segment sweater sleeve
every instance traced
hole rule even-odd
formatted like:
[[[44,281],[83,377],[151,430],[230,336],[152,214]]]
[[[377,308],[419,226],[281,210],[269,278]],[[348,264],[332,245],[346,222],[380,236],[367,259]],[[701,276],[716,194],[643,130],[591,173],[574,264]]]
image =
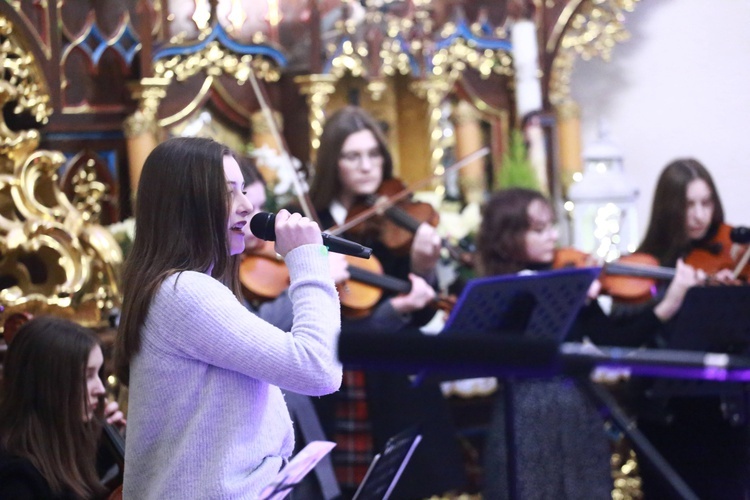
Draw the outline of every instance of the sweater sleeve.
[[[155,347],[170,354],[198,360],[207,364],[234,371],[285,389],[309,395],[321,395],[331,393],[339,388],[341,380],[341,365],[336,359],[335,348],[340,330],[340,309],[337,295],[330,276],[325,248],[318,245],[305,245],[294,250],[286,256],[291,279],[289,293],[293,306],[293,327],[287,332],[280,330],[246,309],[226,287],[208,275],[195,272],[184,272],[166,279],[151,305],[147,322],[152,321],[157,325],[153,335],[144,337],[144,342],[153,342]]]

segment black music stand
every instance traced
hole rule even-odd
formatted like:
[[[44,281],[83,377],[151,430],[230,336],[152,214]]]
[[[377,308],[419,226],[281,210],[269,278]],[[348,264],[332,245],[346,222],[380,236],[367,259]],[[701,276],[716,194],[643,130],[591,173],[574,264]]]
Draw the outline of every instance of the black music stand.
[[[519,335],[527,338],[549,340],[562,344],[586,299],[589,286],[600,274],[601,268],[585,268],[486,278],[469,281],[452,312],[441,335],[459,335],[463,332],[486,333],[496,335]],[[618,407],[615,400],[604,390],[588,380],[588,368],[577,381],[584,394],[592,400],[602,415],[608,415],[612,420],[631,440],[636,448],[646,456],[680,495],[686,499],[696,499],[695,495],[658,452]],[[511,499],[519,498],[516,481],[517,475],[513,379],[519,377],[548,376],[559,372],[559,367],[549,367],[546,371],[537,369],[534,373],[525,373],[514,367],[505,383],[505,423],[508,458],[508,492]]]
[[[554,338],[561,342],[572,324],[578,311],[585,301],[588,288],[601,272],[601,268],[580,268],[472,279],[467,283],[449,317],[442,333],[478,332],[523,334],[531,338]]]
[[[467,332],[517,336],[532,339],[546,340],[561,344],[585,302],[590,285],[600,274],[601,268],[582,268],[474,279],[468,282],[451,314],[441,335],[460,335]],[[559,367],[550,367],[521,370],[517,367],[504,376],[505,434],[507,449],[508,494],[511,499],[518,498],[515,423],[515,389],[514,379],[518,377],[547,377],[558,371]]]
[[[496,335],[511,335],[536,340],[551,341],[561,344],[586,299],[587,292],[592,282],[600,275],[601,268],[581,268],[472,279],[467,283],[451,313],[440,336],[485,333]],[[515,376],[548,376],[553,371],[557,371],[560,367],[531,368],[526,374],[517,366],[510,372]],[[486,368],[477,367],[480,376],[486,376]],[[472,376],[472,367],[467,366],[465,376]],[[427,375],[422,373],[418,381]],[[454,371],[452,378],[457,378]]]
[[[707,353],[721,353],[743,355],[750,354],[750,286],[711,286],[691,288],[687,293],[680,310],[666,326],[666,349],[699,351]],[[748,397],[746,384],[729,384],[722,381],[682,379],[678,380],[657,380],[649,391],[650,398],[667,400],[671,397],[686,397],[719,396],[722,400],[725,417],[734,424],[741,424],[747,421],[749,411],[747,401]]]
[[[390,497],[411,457],[422,437],[416,425],[392,437],[387,441],[384,451],[374,457],[362,482],[355,493],[353,500],[386,500]]]

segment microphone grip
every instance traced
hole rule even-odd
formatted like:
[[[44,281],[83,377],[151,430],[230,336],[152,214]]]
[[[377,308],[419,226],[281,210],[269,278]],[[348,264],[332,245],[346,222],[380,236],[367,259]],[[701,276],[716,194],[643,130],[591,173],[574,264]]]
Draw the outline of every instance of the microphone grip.
[[[329,251],[362,258],[370,258],[372,253],[372,249],[352,241],[325,233],[321,233],[323,244],[327,247]],[[268,241],[276,241],[275,228],[275,214],[265,212],[261,212],[254,215],[250,222],[250,229],[253,235],[260,239]]]
[[[329,251],[366,259],[370,258],[372,253],[372,249],[349,240],[330,235],[326,233],[322,233],[323,244],[327,247]]]

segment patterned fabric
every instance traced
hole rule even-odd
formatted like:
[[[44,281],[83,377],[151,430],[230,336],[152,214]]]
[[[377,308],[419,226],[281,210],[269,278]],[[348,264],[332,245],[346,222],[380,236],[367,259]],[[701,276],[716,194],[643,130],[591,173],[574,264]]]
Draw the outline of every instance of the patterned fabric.
[[[602,419],[596,406],[571,379],[557,377],[543,380],[522,380],[504,384],[503,390],[498,392],[486,447],[486,486],[483,497],[495,500],[503,500],[515,497],[530,500],[558,499],[563,500],[594,499],[611,499],[613,486],[609,462],[611,450]],[[512,391],[514,447],[510,447],[506,432],[506,393]],[[515,461],[515,477],[508,477],[508,467],[511,452]],[[510,481],[514,482],[516,496],[510,493]]]
[[[373,446],[372,431],[365,387],[365,376],[362,371],[350,370],[344,370],[341,389],[336,395],[336,416],[333,439],[337,444],[332,453],[334,466],[338,482],[342,488],[355,489],[363,479],[374,455]]]

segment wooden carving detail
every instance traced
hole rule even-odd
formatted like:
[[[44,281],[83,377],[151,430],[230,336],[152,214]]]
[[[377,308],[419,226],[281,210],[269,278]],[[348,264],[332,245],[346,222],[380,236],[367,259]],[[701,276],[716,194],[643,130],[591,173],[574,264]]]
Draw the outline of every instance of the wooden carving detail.
[[[59,188],[58,172],[67,160],[61,152],[37,150],[41,135],[35,130],[12,131],[0,118],[0,303],[8,314],[21,311],[62,315],[92,326],[100,324],[120,303],[117,276],[123,253],[110,233],[101,226],[90,222],[91,215],[76,208]],[[38,102],[37,109],[44,111],[45,96],[40,93],[36,101],[22,100],[21,95],[46,88],[44,80],[33,80],[35,61],[27,54],[28,77],[19,79],[17,69],[23,57],[11,58],[0,58],[4,76],[0,81],[0,109],[11,103],[17,103],[20,112],[28,112],[32,102]],[[0,24],[6,27],[7,46],[17,48],[23,45],[13,40],[13,26],[5,19]]]

